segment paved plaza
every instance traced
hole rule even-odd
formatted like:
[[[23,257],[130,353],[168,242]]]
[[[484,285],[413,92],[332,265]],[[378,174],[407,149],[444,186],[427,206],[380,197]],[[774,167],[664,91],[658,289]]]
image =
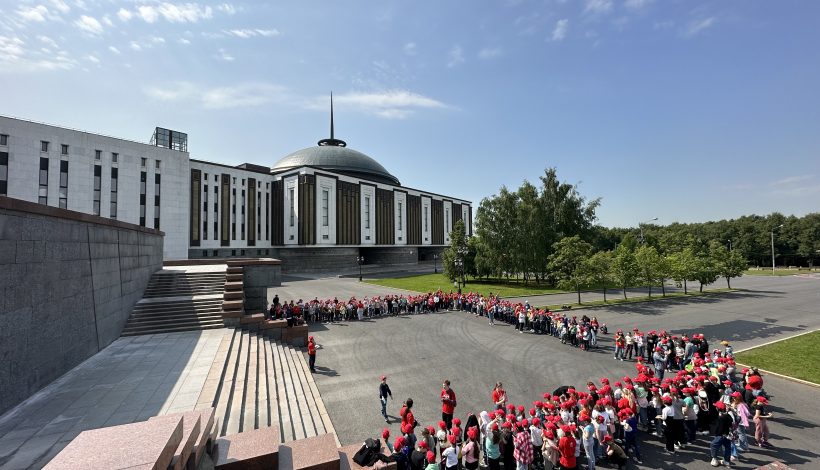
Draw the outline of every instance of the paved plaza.
[[[387,374],[395,398],[388,406],[394,421],[390,426],[393,436],[398,434],[397,415],[403,399],[413,397],[415,415],[422,425],[436,425],[440,418],[440,405],[437,399],[442,379],[450,379],[458,396],[457,415],[465,419],[467,411],[482,411],[490,406],[490,391],[495,381],[503,381],[512,402],[529,406],[544,393],[562,385],[578,385],[607,376],[613,379],[635,374],[634,363],[613,361],[609,337],[602,340],[605,351],[581,352],[551,337],[520,334],[509,325],[488,326],[486,321],[461,312],[405,316],[315,326],[310,329],[324,349],[319,350],[317,383],[343,445],[379,435],[385,424],[380,415],[377,391],[380,374]],[[820,327],[820,279],[750,277],[735,280],[732,285],[744,291],[711,296],[583,310],[607,323],[612,328],[668,329],[677,333],[704,331],[711,344],[728,337],[738,350]],[[773,397],[775,418],[770,422],[776,449],[749,451],[736,468],[753,468],[779,459],[796,468],[817,468],[820,464],[820,443],[816,442],[820,424],[816,411],[820,389],[766,376],[766,389]],[[644,438],[644,468],[709,468],[705,440],[670,459],[664,454],[663,445],[656,439]],[[328,279],[318,297],[346,294],[356,285],[345,279]],[[374,293],[371,286],[366,286],[359,295]],[[530,302],[537,305],[540,299],[529,297]],[[313,298],[305,290],[299,296]]]

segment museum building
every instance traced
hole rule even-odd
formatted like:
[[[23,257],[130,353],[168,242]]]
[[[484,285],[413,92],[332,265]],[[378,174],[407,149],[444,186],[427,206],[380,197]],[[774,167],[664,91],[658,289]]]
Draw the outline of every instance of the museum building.
[[[149,143],[142,143],[9,117],[0,116],[0,195],[39,203],[163,230],[165,260],[223,257],[272,257],[282,259],[284,270],[330,270],[352,266],[362,256],[365,264],[413,263],[432,257],[450,243],[450,233],[455,222],[463,220],[470,236],[472,221],[470,201],[404,186],[376,160],[347,146],[346,142],[335,138],[331,111],[331,137],[285,156],[270,168],[247,163],[233,166],[193,159],[187,149],[187,134],[157,127]]]

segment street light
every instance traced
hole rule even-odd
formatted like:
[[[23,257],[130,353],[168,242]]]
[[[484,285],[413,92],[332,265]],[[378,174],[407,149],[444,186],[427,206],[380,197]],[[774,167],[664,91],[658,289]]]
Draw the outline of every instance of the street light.
[[[780,226],[774,227],[771,231],[771,245],[772,267],[772,272],[776,271],[775,270],[775,261],[774,240],[774,230],[781,228],[785,225],[783,224],[778,225]]]
[[[357,256],[357,258],[356,258],[359,268],[359,282],[363,281],[362,280],[362,264],[363,264],[365,260],[363,256]]]
[[[457,248],[457,253],[458,257],[456,261],[456,265],[459,269],[460,279],[460,284],[464,284],[464,260],[468,252],[468,248],[465,246],[461,246]]]
[[[728,239],[729,249],[730,253],[732,250],[732,240],[730,239]]]
[[[658,221],[658,217],[654,217],[654,218],[639,223],[640,235],[640,240],[642,244],[646,241],[645,240],[642,225],[648,222],[654,221]]]
[[[438,255],[436,254],[433,255],[434,261],[434,273],[437,274],[437,263]]]
[[[461,283],[463,276],[463,260],[459,258],[455,260],[455,266],[457,269],[459,273],[458,286],[459,294],[461,290]]]

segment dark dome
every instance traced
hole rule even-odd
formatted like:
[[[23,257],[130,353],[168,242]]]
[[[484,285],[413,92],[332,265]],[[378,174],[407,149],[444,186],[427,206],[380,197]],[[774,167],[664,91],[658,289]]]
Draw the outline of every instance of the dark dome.
[[[369,156],[355,150],[339,145],[320,145],[299,150],[279,160],[272,168],[272,172],[277,173],[303,166],[310,166],[371,180],[387,184],[400,185],[399,180],[391,174],[380,164]]]

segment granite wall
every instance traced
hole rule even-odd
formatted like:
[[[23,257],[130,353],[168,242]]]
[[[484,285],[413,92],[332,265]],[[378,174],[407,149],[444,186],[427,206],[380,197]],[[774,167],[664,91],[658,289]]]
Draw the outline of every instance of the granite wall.
[[[118,338],[134,304],[140,299],[152,273],[161,268],[163,253],[163,232],[86,214],[0,196],[0,391],[0,415]]]

